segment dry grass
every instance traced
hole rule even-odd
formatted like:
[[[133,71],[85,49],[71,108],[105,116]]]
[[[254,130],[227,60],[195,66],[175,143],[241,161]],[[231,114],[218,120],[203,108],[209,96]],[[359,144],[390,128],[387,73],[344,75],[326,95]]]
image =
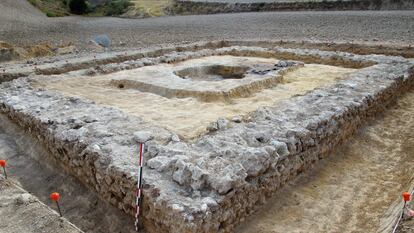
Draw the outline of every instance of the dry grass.
[[[148,17],[156,17],[165,15],[164,10],[164,9],[172,3],[172,0],[132,0],[131,2],[135,4],[135,9],[128,13],[128,15],[132,15]]]
[[[43,12],[49,17],[58,17],[70,15],[70,13],[65,0],[29,0],[30,3],[34,6],[38,8]]]

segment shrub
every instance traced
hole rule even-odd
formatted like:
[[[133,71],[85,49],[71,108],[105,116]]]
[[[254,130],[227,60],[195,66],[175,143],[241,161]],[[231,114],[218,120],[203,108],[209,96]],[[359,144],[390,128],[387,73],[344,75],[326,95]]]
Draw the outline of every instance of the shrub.
[[[131,0],[115,0],[110,2],[108,8],[107,15],[120,15],[126,12],[128,8],[132,5],[134,4],[129,1]]]
[[[46,12],[47,17],[57,17],[57,15],[55,13],[51,12]]]
[[[86,12],[87,12],[88,7],[85,0],[70,0],[69,4],[69,8],[72,13],[77,14],[82,14]]]
[[[29,0],[29,4],[30,2],[33,6],[37,7],[37,1],[35,0]]]

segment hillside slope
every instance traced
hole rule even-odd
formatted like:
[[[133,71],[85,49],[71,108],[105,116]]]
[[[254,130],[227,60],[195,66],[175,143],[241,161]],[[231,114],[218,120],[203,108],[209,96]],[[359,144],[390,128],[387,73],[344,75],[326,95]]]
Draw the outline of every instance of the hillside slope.
[[[0,21],[4,22],[3,20],[21,21],[34,20],[41,20],[47,17],[39,10],[31,5],[27,0],[1,0],[0,3]]]

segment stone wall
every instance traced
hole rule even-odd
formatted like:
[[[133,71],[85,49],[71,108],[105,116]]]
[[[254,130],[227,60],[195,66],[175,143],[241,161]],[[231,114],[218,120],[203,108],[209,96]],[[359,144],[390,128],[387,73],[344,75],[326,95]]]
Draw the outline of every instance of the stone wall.
[[[311,122],[303,129],[287,131],[284,138],[277,138],[282,142],[286,142],[289,152],[286,156],[279,156],[277,162],[270,165],[264,173],[256,177],[251,177],[244,189],[232,191],[226,200],[222,203],[224,211],[218,215],[223,217],[219,219],[221,232],[231,232],[235,225],[243,219],[257,207],[264,204],[266,199],[290,180],[294,179],[299,174],[311,168],[314,163],[327,156],[332,152],[334,148],[342,144],[357,131],[357,129],[364,125],[365,121],[381,112],[391,105],[399,95],[414,87],[414,74],[412,70],[409,78],[405,79],[401,76],[396,79],[386,87],[381,87],[381,89],[366,96],[360,101],[352,103],[343,109],[332,109],[326,112],[322,111],[319,121]],[[311,105],[324,94],[318,91],[307,96],[307,100],[298,100],[303,104]],[[337,90],[345,95],[350,94],[346,90],[341,91]],[[279,111],[290,111],[289,106]],[[234,206],[242,206],[241,208],[234,210]],[[300,120],[307,121],[306,116]],[[264,120],[265,116],[259,116]]]
[[[2,69],[0,69],[0,83],[21,77],[25,77],[32,74],[45,75],[59,74],[88,68],[97,66],[101,66],[109,64],[118,68],[124,65],[127,65],[128,61],[143,58],[155,58],[160,55],[171,52],[178,51],[194,51],[202,49],[211,49],[234,45],[239,46],[257,46],[267,48],[272,48],[276,46],[287,48],[319,49],[329,51],[339,51],[362,55],[375,54],[381,54],[395,56],[402,56],[406,58],[414,58],[414,47],[410,46],[377,45],[373,44],[342,43],[338,43],[311,41],[300,41],[268,40],[264,41],[256,40],[225,40],[223,41],[202,42],[183,45],[178,45],[151,48],[125,52],[116,52],[99,54],[94,56],[89,55],[81,57],[69,58],[64,56],[60,57],[55,57],[52,63],[44,61],[40,58],[37,62],[37,66],[21,67],[16,65],[20,63],[12,64],[2,64]],[[22,65],[27,62],[23,62]]]
[[[198,138],[187,142],[181,140],[172,132],[145,122],[140,118],[128,116],[117,109],[98,105],[91,101],[65,96],[55,92],[33,87],[37,79],[47,78],[40,75],[17,79],[0,85],[0,111],[35,137],[47,147],[52,158],[61,164],[63,168],[101,196],[105,200],[130,214],[134,214],[134,194],[137,171],[137,143],[143,135],[148,134],[155,138],[148,142],[145,155],[146,165],[144,169],[144,207],[143,211],[144,225],[148,232],[231,232],[236,224],[254,211],[254,207],[261,204],[284,184],[309,168],[314,163],[325,156],[349,137],[368,119],[382,111],[406,90],[413,88],[414,78],[414,62],[400,57],[389,57],[381,55],[358,55],[346,53],[315,50],[274,48],[270,49],[236,47],[221,49],[238,55],[272,55],[286,54],[297,58],[310,56],[324,63],[343,61],[366,65],[349,78],[333,85],[315,90],[303,96],[297,96],[277,105],[258,109],[242,121],[230,122],[225,119],[218,119],[217,128]],[[175,52],[176,59],[198,55],[185,52]],[[143,61],[136,60],[128,64],[132,67]],[[199,50],[199,54],[211,54],[206,50]],[[171,61],[166,54],[162,60]]]

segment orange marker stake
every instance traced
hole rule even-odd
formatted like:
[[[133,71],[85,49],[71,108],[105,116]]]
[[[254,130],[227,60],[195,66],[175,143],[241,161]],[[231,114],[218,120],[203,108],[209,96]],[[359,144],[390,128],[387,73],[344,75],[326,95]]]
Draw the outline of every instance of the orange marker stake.
[[[409,217],[412,213],[412,211],[407,208],[408,211],[406,212],[407,202],[409,202],[411,199],[411,194],[408,192],[403,192],[402,195],[404,203],[402,211],[399,218],[398,219],[393,229],[392,233],[394,233],[396,232],[400,222],[404,215],[404,213],[408,213]]]
[[[407,202],[411,200],[411,194],[408,192],[403,192],[403,194],[402,194],[404,202]]]
[[[0,160],[0,165],[3,169],[6,180],[7,179],[6,164],[6,160]]]
[[[52,192],[54,193],[51,193],[50,198],[52,201],[56,202],[57,207],[61,218],[62,216],[61,210],[59,204],[60,194],[56,192]]]

